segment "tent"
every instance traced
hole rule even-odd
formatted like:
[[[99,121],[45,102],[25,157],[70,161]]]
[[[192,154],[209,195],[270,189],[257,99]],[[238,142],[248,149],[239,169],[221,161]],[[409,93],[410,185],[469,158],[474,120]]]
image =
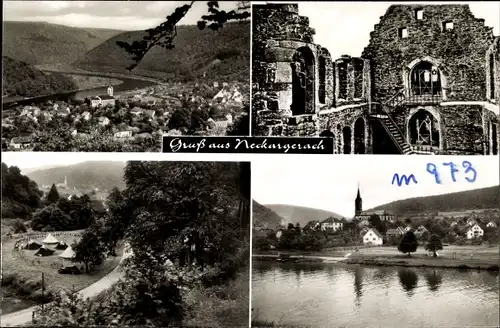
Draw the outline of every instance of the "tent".
[[[36,250],[38,249],[43,246],[37,243],[32,240],[30,240],[24,248],[30,250]]]
[[[52,234],[49,234],[43,241],[43,243],[50,244],[54,244],[58,243],[58,241],[55,237],[54,238]]]
[[[55,249],[60,250],[64,250],[68,248],[68,245],[63,241],[59,241],[55,247]]]
[[[74,258],[76,254],[75,253],[71,246],[67,246],[67,247],[64,252],[58,256],[64,259],[70,259]]]
[[[48,256],[53,255],[55,251],[47,248],[44,246],[43,246],[33,255],[38,256]]]

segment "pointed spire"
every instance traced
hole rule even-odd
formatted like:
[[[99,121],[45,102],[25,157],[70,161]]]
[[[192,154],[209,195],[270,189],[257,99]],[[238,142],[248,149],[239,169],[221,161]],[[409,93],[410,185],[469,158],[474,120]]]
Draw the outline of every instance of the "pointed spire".
[[[358,182],[357,197],[357,198],[361,198],[360,195],[360,191],[359,182]]]

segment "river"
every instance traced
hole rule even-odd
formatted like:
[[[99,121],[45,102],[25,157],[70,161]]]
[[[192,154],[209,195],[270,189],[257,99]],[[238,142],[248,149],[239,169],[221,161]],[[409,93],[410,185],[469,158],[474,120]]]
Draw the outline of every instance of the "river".
[[[14,97],[2,98],[2,105],[7,107],[19,104],[26,105],[40,103],[50,100],[55,101],[55,100],[66,101],[66,102],[72,99],[79,99],[83,100],[88,97],[107,93],[107,87],[98,87],[80,91],[57,94],[37,97],[29,99],[19,99],[19,97]],[[134,79],[120,78],[118,79],[124,82],[113,87],[115,95],[121,92],[145,88],[154,84],[154,82]],[[98,77],[107,77],[105,76],[95,75]]]
[[[499,295],[498,272],[480,271],[462,271],[450,269],[424,269],[400,267],[372,267],[340,264],[282,263],[254,260],[252,272],[252,320],[280,325],[300,326],[365,328],[374,327],[386,328],[413,327],[499,327]]]

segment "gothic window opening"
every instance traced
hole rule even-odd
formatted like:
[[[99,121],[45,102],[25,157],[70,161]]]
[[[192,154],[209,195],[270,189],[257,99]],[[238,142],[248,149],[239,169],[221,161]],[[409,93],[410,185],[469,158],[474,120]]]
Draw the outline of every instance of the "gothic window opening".
[[[326,61],[324,57],[319,57],[319,91],[318,89],[319,97],[319,101],[322,105],[326,103]]]
[[[491,129],[492,147],[492,155],[498,155],[498,145],[497,124],[493,123],[492,124]]]
[[[341,99],[346,99],[347,97],[347,62],[342,62],[338,63],[338,73],[339,89],[339,93],[338,98]]]
[[[363,118],[358,118],[355,123],[354,128],[354,153],[357,154],[365,154],[365,122]]]
[[[490,83],[489,81],[490,89],[490,99],[494,100],[495,98],[495,83],[494,56],[493,54],[490,54],[489,59],[489,71]]]
[[[292,69],[292,115],[312,114],[315,112],[314,97],[314,57],[310,49],[304,47],[297,50],[293,57],[293,61],[291,65]]]
[[[412,94],[413,95],[421,96],[426,95],[432,96],[440,94],[442,89],[441,86],[441,79],[440,70],[431,63],[424,61],[422,61],[412,70],[410,78]]]
[[[408,29],[405,27],[401,28],[399,28],[398,31],[398,37],[401,38],[407,38],[408,36]]]
[[[410,118],[409,124],[410,140],[410,144],[420,147],[426,147],[430,148],[435,147],[439,147],[440,143],[439,134],[439,125],[437,119],[429,112],[425,110],[420,110]]]

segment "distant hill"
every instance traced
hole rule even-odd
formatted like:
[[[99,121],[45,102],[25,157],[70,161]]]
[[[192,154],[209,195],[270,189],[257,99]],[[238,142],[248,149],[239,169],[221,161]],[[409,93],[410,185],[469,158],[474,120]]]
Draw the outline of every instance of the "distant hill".
[[[75,90],[78,88],[74,80],[70,77],[55,73],[47,74],[37,69],[30,64],[18,61],[8,57],[2,56],[3,69],[2,80],[3,85],[2,92],[2,97],[13,97],[17,96],[26,97],[33,97]]]
[[[122,190],[125,186],[123,179],[123,170],[125,166],[124,162],[89,161],[72,165],[44,169],[33,171],[27,174],[28,177],[37,182],[38,185],[50,185],[64,182],[64,178],[66,175],[69,188],[75,187],[83,189],[96,188],[109,190],[115,186]]]
[[[190,80],[203,77],[206,72],[206,79],[217,78],[224,78],[228,80],[248,81],[250,60],[250,22],[227,23],[220,31],[213,31],[209,29],[201,30],[196,26],[187,25],[177,27],[177,35],[174,41],[175,49],[168,50],[158,47],[153,48],[133,71],[139,75],[167,78],[171,80]],[[91,71],[126,72],[126,67],[132,63],[131,56],[116,44],[117,41],[125,41],[130,43],[136,40],[140,41],[147,32],[141,31],[129,31],[115,36],[88,52],[80,59],[72,63],[76,67]]]
[[[498,208],[500,204],[500,186],[491,187],[440,195],[413,198],[401,200],[378,206],[373,209],[376,210],[384,209],[395,214],[402,214],[432,212],[463,211],[468,210],[492,208]]]
[[[4,21],[2,35],[3,39],[2,48],[3,52],[3,56],[7,56],[16,60],[28,63],[33,65],[44,64],[71,63],[77,60],[90,50],[123,31],[107,29],[87,28],[79,28],[42,22],[26,22]]]
[[[284,220],[282,217],[272,210],[264,206],[253,200],[252,205],[252,221],[254,227],[265,227],[274,228],[282,223]]]
[[[278,204],[265,204],[264,206],[270,209],[276,213],[280,216],[285,220],[286,224],[291,223],[295,224],[298,223],[303,227],[310,221],[315,220],[321,221],[329,217],[341,218],[344,217],[336,213],[324,210],[311,208],[292,205]]]

